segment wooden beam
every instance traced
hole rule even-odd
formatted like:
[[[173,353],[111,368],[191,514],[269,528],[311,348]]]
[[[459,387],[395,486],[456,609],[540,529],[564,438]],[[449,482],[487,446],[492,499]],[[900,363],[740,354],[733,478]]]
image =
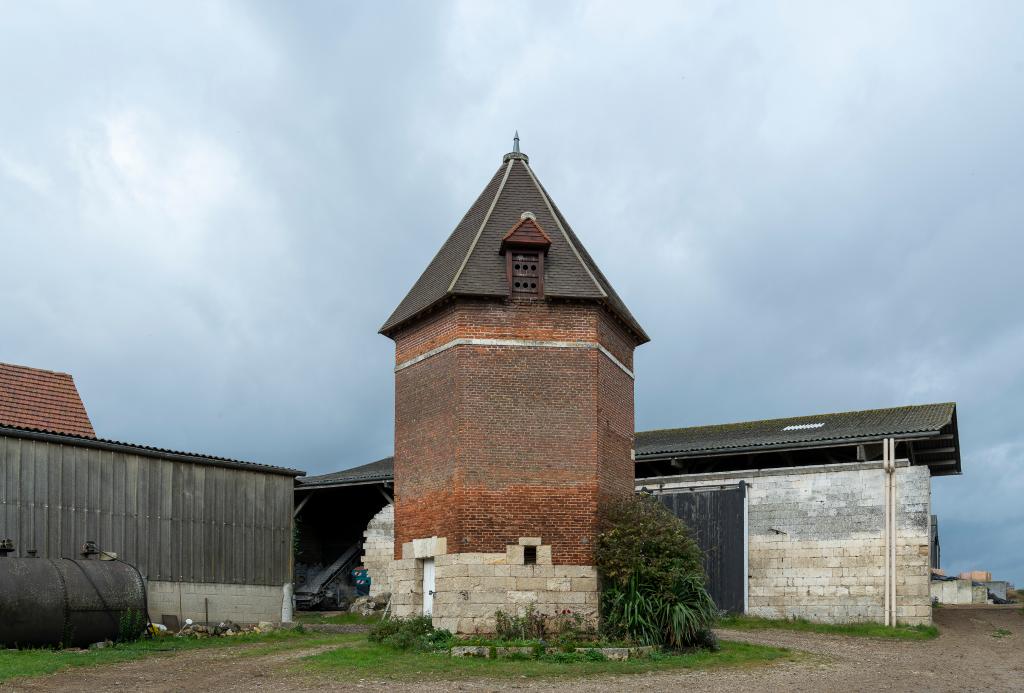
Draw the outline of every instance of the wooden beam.
[[[295,509],[293,513],[293,519],[298,517],[299,513],[312,496],[313,494],[313,490],[309,490],[311,491],[306,495]]]
[[[957,448],[955,447],[943,447],[945,448],[921,449],[917,451],[919,455],[944,454],[952,453],[956,452]]]

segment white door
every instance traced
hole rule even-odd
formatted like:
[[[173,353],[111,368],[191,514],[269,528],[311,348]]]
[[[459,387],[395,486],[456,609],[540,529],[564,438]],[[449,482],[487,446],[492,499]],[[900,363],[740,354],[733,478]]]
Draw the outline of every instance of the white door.
[[[432,614],[433,599],[435,591],[435,569],[434,558],[426,558],[423,562],[423,615],[428,616]]]

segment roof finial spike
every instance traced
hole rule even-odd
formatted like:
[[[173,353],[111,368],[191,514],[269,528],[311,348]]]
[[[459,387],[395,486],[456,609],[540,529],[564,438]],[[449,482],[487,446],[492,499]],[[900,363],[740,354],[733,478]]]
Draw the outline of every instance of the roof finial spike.
[[[528,163],[529,157],[525,154],[521,153],[520,146],[520,141],[518,131],[516,129],[514,136],[512,151],[507,153],[503,156],[503,162],[507,163],[512,160],[520,160],[525,163]]]

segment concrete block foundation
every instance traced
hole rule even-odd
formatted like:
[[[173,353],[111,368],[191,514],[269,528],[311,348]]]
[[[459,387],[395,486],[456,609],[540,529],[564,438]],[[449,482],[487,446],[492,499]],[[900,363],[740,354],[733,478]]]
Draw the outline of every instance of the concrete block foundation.
[[[692,489],[745,481],[748,488],[748,614],[770,618],[803,618],[820,623],[883,622],[885,598],[884,473],[879,462],[867,462],[670,477],[668,481],[653,478],[637,480],[637,485],[670,494],[674,488]],[[914,625],[931,623],[930,576],[930,476],[928,468],[899,460],[896,472],[897,504],[896,588],[897,622]]]
[[[234,584],[149,581],[147,585],[147,593],[149,616],[152,621],[159,623],[163,615],[175,615],[181,623],[187,618],[199,623],[229,620],[242,624],[264,621],[281,621],[284,596],[283,586],[245,585]]]

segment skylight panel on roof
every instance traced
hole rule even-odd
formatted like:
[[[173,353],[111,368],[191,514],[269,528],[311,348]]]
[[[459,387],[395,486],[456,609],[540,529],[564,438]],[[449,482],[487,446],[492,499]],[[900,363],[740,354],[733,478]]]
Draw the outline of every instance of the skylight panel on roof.
[[[811,423],[792,425],[785,426],[782,430],[785,431],[793,431],[802,430],[817,429],[822,427],[825,425],[824,422],[820,422],[816,423]]]

